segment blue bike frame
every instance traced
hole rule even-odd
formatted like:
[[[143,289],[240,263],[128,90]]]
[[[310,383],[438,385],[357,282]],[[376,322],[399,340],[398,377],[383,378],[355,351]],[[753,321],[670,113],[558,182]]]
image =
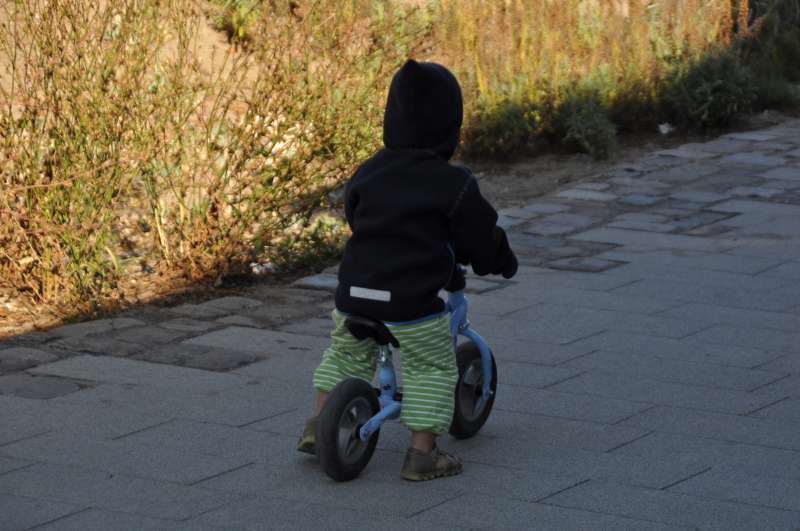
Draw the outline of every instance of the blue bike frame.
[[[366,422],[359,431],[359,436],[362,441],[366,441],[385,421],[399,418],[401,409],[401,401],[395,400],[397,389],[396,376],[391,357],[391,348],[387,345],[379,347],[378,361],[379,373],[378,378],[380,389],[379,401],[380,411]],[[475,331],[471,328],[465,312],[460,312],[458,316],[451,314],[451,318],[458,318],[462,321],[457,324],[458,335],[462,335],[472,341],[480,350],[483,375],[482,388],[482,395],[480,399],[479,406],[488,401],[491,395],[491,382],[493,378],[492,369],[492,357],[490,349],[485,340]],[[454,344],[458,337],[454,337]]]

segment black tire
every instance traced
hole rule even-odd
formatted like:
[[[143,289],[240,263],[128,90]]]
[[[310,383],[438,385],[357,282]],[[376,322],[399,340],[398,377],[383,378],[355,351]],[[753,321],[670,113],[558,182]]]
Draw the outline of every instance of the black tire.
[[[473,342],[469,341],[459,345],[456,352],[459,377],[455,392],[455,404],[453,420],[450,429],[450,435],[460,439],[465,439],[474,436],[482,427],[490,415],[496,394],[497,380],[497,371],[494,356],[492,356],[492,379],[490,386],[492,394],[479,411],[474,408],[478,405],[478,399],[482,393],[482,382],[483,374],[480,350]]]
[[[365,468],[373,454],[378,440],[380,430],[376,431],[367,441],[361,441],[357,432],[365,422],[379,411],[379,404],[374,390],[368,382],[355,378],[350,378],[339,383],[330,393],[321,412],[316,437],[317,450],[322,468],[329,477],[339,482],[353,480]]]

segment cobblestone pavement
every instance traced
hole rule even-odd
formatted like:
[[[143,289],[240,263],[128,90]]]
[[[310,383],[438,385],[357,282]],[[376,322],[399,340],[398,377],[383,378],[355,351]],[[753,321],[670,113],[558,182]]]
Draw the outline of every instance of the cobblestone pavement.
[[[650,154],[638,162],[501,214],[522,265],[514,280],[469,279],[472,322],[490,341],[498,360],[500,384],[494,411],[482,433],[467,442],[443,438],[441,445],[465,459],[464,475],[422,484],[405,483],[398,476],[408,437],[397,423],[384,426],[374,458],[359,480],[334,485],[311,459],[293,449],[312,402],[310,376],[327,341],[335,270],[264,292],[260,298],[230,297],[67,326],[13,338],[0,345],[0,529],[115,530],[194,529],[500,529],[800,529],[800,120],[759,131],[728,135],[713,141]]]

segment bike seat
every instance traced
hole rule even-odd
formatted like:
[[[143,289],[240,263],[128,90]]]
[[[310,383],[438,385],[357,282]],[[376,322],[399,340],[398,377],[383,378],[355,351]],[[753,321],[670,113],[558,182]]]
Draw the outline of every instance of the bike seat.
[[[352,335],[360,340],[371,338],[375,340],[381,347],[391,343],[395,348],[399,348],[399,343],[386,326],[382,322],[364,317],[356,316],[351,316],[346,318],[345,325]]]

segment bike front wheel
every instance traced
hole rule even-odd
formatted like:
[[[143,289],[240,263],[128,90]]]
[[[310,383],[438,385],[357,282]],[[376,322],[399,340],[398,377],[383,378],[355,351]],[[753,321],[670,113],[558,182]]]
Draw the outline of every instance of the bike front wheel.
[[[497,373],[495,361],[492,354],[492,372],[490,385],[491,393],[488,400],[483,400],[482,395],[484,375],[480,350],[471,340],[458,345],[456,353],[459,376],[455,392],[455,403],[453,420],[450,429],[450,434],[457,438],[464,439],[472,437],[482,428],[489,416],[494,402],[497,384]]]
[[[366,466],[373,455],[378,440],[379,430],[375,431],[365,442],[360,439],[359,432],[362,426],[379,411],[379,404],[373,388],[365,380],[350,378],[338,384],[330,393],[322,410],[317,428],[317,448],[321,466],[327,475],[336,481],[348,481],[356,478]]]

